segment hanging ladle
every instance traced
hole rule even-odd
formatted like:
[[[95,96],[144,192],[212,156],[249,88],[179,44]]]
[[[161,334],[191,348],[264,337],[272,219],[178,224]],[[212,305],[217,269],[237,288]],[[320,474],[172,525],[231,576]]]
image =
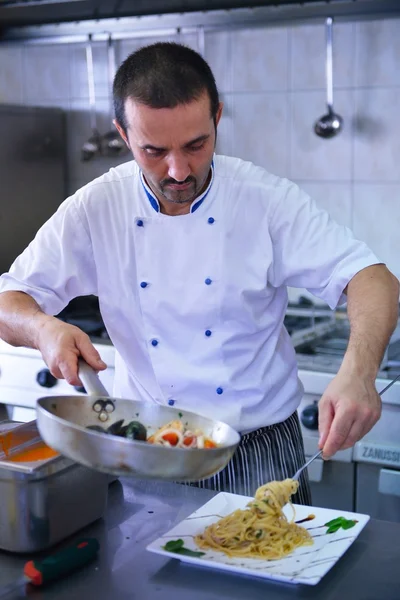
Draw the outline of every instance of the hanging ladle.
[[[330,16],[326,21],[326,74],[327,96],[327,104],[328,112],[317,121],[314,127],[314,130],[317,135],[323,138],[331,138],[338,134],[342,128],[343,122],[342,117],[335,113],[333,107],[333,90],[332,57],[332,39],[333,35],[332,30],[333,20]]]
[[[104,156],[113,157],[121,156],[128,153],[129,149],[115,127],[114,128],[102,136],[101,143],[101,151]],[[112,38],[110,35],[108,41],[108,68],[109,84],[110,106],[110,121],[112,125],[114,115],[113,110],[112,94],[113,82],[116,70],[115,50]]]
[[[91,35],[89,35],[88,42],[86,46],[86,61],[88,81],[90,113],[90,119],[92,132],[90,138],[83,144],[81,154],[82,161],[87,161],[100,154],[101,137],[97,128],[96,109],[95,90],[93,66],[92,40]]]

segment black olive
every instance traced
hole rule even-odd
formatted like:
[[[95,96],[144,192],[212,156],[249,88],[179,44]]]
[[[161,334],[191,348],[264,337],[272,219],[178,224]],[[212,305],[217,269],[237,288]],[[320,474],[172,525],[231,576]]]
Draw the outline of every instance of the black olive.
[[[131,421],[128,425],[125,435],[127,439],[134,440],[147,441],[147,431],[143,424],[137,421]]]
[[[122,419],[117,421],[108,427],[107,432],[112,435],[121,436],[121,431],[123,427],[124,419]]]
[[[97,425],[90,425],[92,426],[87,426],[86,429],[87,429],[102,433],[107,433],[107,431],[101,427]]]

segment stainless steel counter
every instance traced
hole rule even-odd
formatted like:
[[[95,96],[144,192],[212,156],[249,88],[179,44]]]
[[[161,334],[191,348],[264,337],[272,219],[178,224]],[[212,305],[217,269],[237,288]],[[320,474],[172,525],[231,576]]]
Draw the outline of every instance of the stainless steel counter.
[[[169,560],[145,551],[145,546],[212,497],[212,492],[175,484],[151,483],[129,480],[111,484],[107,517],[79,534],[96,537],[100,541],[101,548],[98,560],[77,573],[44,589],[29,593],[30,598],[39,600],[91,600],[147,600],[169,598],[176,600],[266,600],[304,598],[331,600],[400,600],[400,524],[371,520],[358,539],[339,562],[317,586],[299,586],[277,583],[184,565],[177,560]],[[0,553],[0,586],[9,583],[21,574],[21,569],[27,557],[18,557]],[[26,598],[25,589],[6,598]]]

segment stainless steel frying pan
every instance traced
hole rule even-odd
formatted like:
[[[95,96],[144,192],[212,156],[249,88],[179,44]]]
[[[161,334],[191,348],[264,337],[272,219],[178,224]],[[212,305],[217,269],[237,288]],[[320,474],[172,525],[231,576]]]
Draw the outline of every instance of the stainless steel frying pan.
[[[79,376],[88,394],[76,396],[53,396],[40,398],[37,403],[37,423],[40,434],[46,444],[76,462],[103,472],[119,476],[127,476],[174,481],[194,481],[207,478],[217,473],[228,464],[240,440],[240,435],[228,425],[220,421],[215,421],[184,410],[133,400],[111,398],[94,371],[84,361],[79,362]],[[100,425],[108,427],[122,419],[127,421],[137,420],[147,427],[149,436],[171,420],[180,419],[192,430],[199,428],[219,445],[216,449],[184,449],[155,445],[141,441],[133,441],[86,429],[87,426]]]

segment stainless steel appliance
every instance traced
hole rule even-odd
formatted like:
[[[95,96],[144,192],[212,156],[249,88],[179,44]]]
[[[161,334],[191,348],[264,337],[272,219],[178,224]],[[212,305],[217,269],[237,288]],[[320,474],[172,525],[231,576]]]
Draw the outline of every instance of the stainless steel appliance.
[[[109,476],[74,463],[60,455],[42,460],[19,462],[13,462],[12,458],[23,450],[32,449],[42,444],[35,422],[20,425],[13,423],[0,424],[0,550],[21,553],[41,551],[54,545],[103,516],[106,512],[108,492]]]
[[[44,222],[54,213],[65,198],[66,185],[66,148],[64,111],[56,108],[37,108],[18,106],[0,105],[0,273],[7,271],[15,259],[28,245]],[[80,393],[64,381],[56,380],[51,374],[38,352],[24,348],[13,348],[0,340],[0,420],[10,418],[17,420],[28,421],[36,418],[34,409],[37,398],[45,393]],[[111,368],[104,377],[105,384],[112,390],[114,355],[100,315],[97,298],[91,297],[82,297],[73,300],[58,317],[77,325],[89,334],[93,340],[103,343],[100,350],[104,360]]]
[[[301,428],[303,436],[306,458],[307,460],[318,451],[318,402],[325,388],[336,372],[340,363],[336,356],[327,357],[314,350],[321,345],[321,340],[327,340],[337,335],[338,325],[338,314],[332,311],[327,307],[316,307],[308,298],[300,297],[297,303],[289,304],[285,319],[285,324],[290,334],[295,347],[299,366],[299,376],[303,384],[305,392],[298,410]],[[352,459],[352,450],[338,452],[329,463],[318,458],[308,467],[313,504],[322,507],[346,510],[354,510],[354,487],[355,469]]]
[[[338,453],[328,462],[317,459],[309,468],[309,472],[314,505],[363,512],[382,519],[400,521],[400,385],[397,381],[382,397],[382,415],[380,420],[366,436],[352,448]],[[346,349],[349,335],[349,325],[345,311],[340,310],[336,312],[331,329],[320,335],[316,334],[303,343],[299,343],[296,349],[299,368],[299,376],[304,386],[305,394],[298,409],[307,457],[311,457],[318,450],[318,402],[324,391],[337,372]],[[381,365],[376,383],[378,393],[386,387],[388,380],[396,377],[400,370],[400,328],[398,327],[392,336]],[[293,307],[288,309],[292,319],[299,308]],[[303,313],[308,310],[312,314],[315,310],[313,306],[300,309]],[[316,313],[321,314],[321,308]]]
[[[14,260],[32,240],[41,226],[56,210],[65,197],[65,151],[66,147],[65,136],[64,114],[61,109],[0,105],[0,273],[7,271]]]
[[[75,395],[83,393],[80,388],[75,388],[65,381],[53,377],[42,358],[39,351],[22,347],[13,347],[0,340],[0,419],[10,419],[22,421],[28,421],[36,419],[36,402],[39,397],[54,395]],[[94,344],[108,368],[99,375],[106,388],[112,390],[114,378],[114,348],[108,341],[99,341]]]
[[[357,511],[369,514],[375,518],[400,522],[400,393],[386,400],[383,405],[382,417],[372,430],[359,442],[354,447],[354,458],[356,469],[355,504]]]

